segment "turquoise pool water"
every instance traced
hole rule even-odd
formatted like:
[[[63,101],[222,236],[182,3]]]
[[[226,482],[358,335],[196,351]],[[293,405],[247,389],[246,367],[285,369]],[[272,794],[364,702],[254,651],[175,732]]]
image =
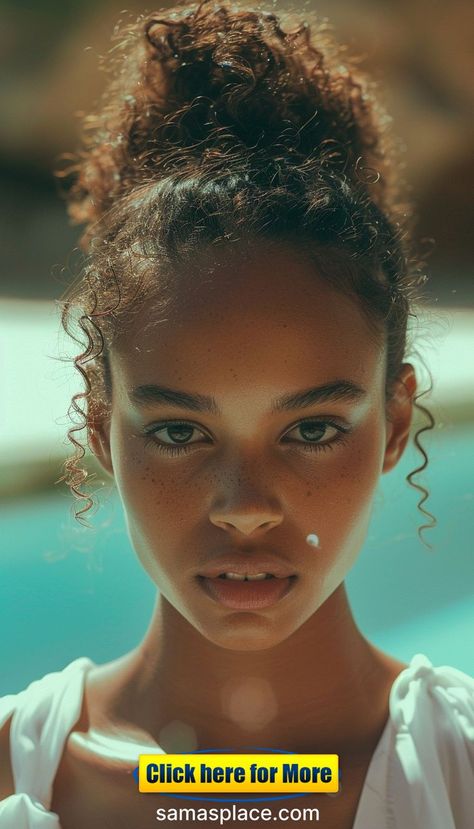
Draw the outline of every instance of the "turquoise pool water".
[[[100,663],[116,657],[133,647],[145,632],[154,601],[154,588],[137,562],[126,533],[118,497],[112,494],[95,520],[97,530],[89,531],[76,527],[70,513],[71,502],[66,492],[2,505],[0,523],[2,550],[0,562],[0,617],[2,633],[0,645],[0,694],[15,692],[47,672],[60,669],[76,657],[86,655]],[[419,454],[410,447],[397,469],[382,477],[366,542],[357,563],[346,579],[356,620],[366,636],[375,644],[407,662],[415,652],[423,652],[436,664],[449,664],[474,675],[474,598],[473,594],[474,482],[474,428],[470,427],[439,429],[425,440],[431,459],[423,480],[431,492],[429,507],[438,517],[439,526],[425,536],[434,546],[433,553],[423,548],[416,534],[419,518],[417,493],[406,484],[404,477],[419,461]]]

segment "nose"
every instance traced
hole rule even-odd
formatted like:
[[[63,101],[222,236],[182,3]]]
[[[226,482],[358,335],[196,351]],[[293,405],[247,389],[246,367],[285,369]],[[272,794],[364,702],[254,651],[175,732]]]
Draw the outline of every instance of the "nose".
[[[279,525],[282,519],[262,520],[261,514],[257,515],[251,516],[236,515],[232,516],[232,520],[225,521],[221,519],[211,518],[212,523],[219,527],[227,530],[232,529],[237,530],[245,536],[249,536],[258,529],[263,531]]]
[[[283,520],[282,510],[275,501],[259,492],[254,487],[242,486],[239,477],[233,498],[220,499],[220,505],[215,503],[209,514],[210,521],[216,526],[229,531],[236,530],[247,537],[257,531],[266,531],[279,525]]]

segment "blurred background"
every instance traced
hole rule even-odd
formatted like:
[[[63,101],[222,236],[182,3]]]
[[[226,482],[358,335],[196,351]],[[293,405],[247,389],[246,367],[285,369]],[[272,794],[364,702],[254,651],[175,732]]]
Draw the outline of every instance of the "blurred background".
[[[70,395],[81,388],[69,364],[59,358],[74,352],[60,332],[56,302],[77,266],[79,229],[70,226],[53,172],[62,153],[76,150],[80,111],[88,111],[101,93],[104,77],[98,68],[118,19],[146,9],[141,3],[130,2],[125,11],[117,0],[45,0],[35,4],[19,0],[0,0],[0,52],[3,68],[0,78],[0,200],[1,211],[0,342],[0,694],[21,690],[28,682],[84,654],[101,663],[120,655],[135,645],[145,630],[155,594],[131,550],[117,496],[108,481],[101,491],[102,506],[90,531],[80,528],[72,518],[72,499],[64,485],[54,485],[69,448],[65,436]],[[417,493],[406,484],[405,475],[422,461],[412,445],[397,468],[381,479],[366,545],[347,583],[357,621],[367,638],[404,661],[422,651],[436,664],[450,664],[474,674],[473,552],[474,522],[474,295],[472,236],[474,69],[474,5],[462,0],[313,0],[291,5],[304,17],[308,9],[329,20],[337,37],[378,82],[382,101],[393,118],[393,129],[404,144],[405,176],[412,186],[418,217],[417,235],[430,251],[422,310],[414,335],[416,365],[425,363],[433,374],[434,391],[425,399],[437,418],[436,430],[421,438],[431,458],[427,470],[417,479],[431,490],[427,506],[438,518],[438,528],[425,534],[433,550],[423,548],[415,532],[421,521]],[[278,11],[287,4],[268,0],[262,7]]]

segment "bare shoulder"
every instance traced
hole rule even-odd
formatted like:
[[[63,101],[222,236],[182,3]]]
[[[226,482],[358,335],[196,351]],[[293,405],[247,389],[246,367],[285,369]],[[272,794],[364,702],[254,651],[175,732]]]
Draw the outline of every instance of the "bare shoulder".
[[[371,649],[375,657],[380,669],[385,677],[388,684],[393,683],[400,673],[402,673],[410,665],[395,658],[369,643]]]
[[[128,829],[132,826],[137,827],[149,826],[151,820],[150,801],[139,794],[133,774],[137,761],[130,763],[115,762],[94,752],[88,745],[88,732],[84,730],[87,722],[82,722],[72,731],[67,740],[53,786],[51,810],[59,816],[61,826],[65,829],[101,829],[105,826],[113,826],[117,829]]]
[[[12,714],[0,729],[0,800],[4,799],[14,794],[14,785],[10,754],[10,730],[13,715]]]

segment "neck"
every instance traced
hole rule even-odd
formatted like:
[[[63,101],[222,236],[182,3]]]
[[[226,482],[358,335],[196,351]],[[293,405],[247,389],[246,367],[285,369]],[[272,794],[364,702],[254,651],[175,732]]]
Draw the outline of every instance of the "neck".
[[[305,752],[337,752],[339,747],[361,746],[366,740],[371,746],[388,717],[388,695],[394,667],[362,636],[353,618],[343,583],[314,614],[287,640],[271,648],[251,652],[227,650],[208,641],[160,595],[157,600],[149,628],[140,646],[131,653],[117,715],[129,718],[146,731],[168,752],[232,746],[236,749],[255,745]]]

